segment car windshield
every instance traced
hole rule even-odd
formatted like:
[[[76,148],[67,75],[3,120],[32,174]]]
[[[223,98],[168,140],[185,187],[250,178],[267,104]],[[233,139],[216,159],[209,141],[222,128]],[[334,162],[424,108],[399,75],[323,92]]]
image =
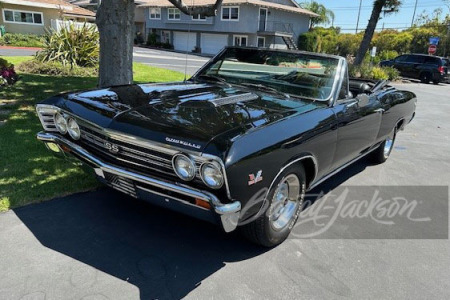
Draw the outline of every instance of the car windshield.
[[[196,75],[195,79],[220,81],[235,84],[256,88],[262,91],[282,93],[294,96],[316,100],[328,100],[335,85],[337,68],[340,60],[334,57],[329,57],[303,53],[283,51],[254,49],[250,48],[228,48],[223,54],[218,57],[204,69]]]

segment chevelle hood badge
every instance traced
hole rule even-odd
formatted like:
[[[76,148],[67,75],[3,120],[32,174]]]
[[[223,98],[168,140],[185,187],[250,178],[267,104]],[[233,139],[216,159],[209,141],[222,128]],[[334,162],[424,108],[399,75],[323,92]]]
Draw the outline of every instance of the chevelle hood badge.
[[[192,143],[185,141],[174,138],[166,137],[165,140],[170,143],[175,144],[177,144],[193,148],[198,149],[202,148],[201,147],[200,145],[193,143]]]

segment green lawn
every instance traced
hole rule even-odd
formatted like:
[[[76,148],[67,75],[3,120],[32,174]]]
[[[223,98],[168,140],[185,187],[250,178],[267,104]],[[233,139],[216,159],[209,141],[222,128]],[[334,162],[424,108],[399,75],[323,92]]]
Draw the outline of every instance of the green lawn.
[[[63,160],[55,158],[45,147],[42,143],[36,140],[35,134],[42,129],[36,114],[34,106],[38,102],[48,97],[61,92],[91,88],[96,86],[97,79],[92,77],[56,77],[40,75],[20,74],[23,78],[13,86],[0,88],[0,104],[9,102],[9,105],[0,105],[0,121],[6,120],[5,124],[0,127],[0,212],[16,207],[46,200],[76,192],[94,188],[98,185],[93,176]],[[136,82],[158,82],[183,80],[183,74],[176,72],[140,64],[134,64],[134,77]],[[17,64],[31,57],[2,57],[13,63]]]

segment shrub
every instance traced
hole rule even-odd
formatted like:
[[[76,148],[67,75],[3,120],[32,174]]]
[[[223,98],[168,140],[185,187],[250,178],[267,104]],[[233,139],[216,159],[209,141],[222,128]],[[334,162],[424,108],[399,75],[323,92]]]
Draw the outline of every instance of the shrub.
[[[158,35],[155,33],[150,32],[148,35],[147,41],[147,45],[150,46],[155,46],[157,43]]]
[[[378,55],[381,61],[386,60],[391,60],[399,56],[399,53],[397,51],[393,50],[384,50],[379,53],[379,55]]]
[[[373,67],[371,71],[372,74],[371,75],[372,78],[369,79],[382,80],[386,80],[388,79],[388,75],[383,68],[379,67]]]
[[[1,86],[6,85],[11,85],[18,81],[18,77],[16,73],[13,65],[4,59],[0,58],[0,84]]]
[[[359,66],[349,65],[349,76],[355,78],[360,78],[372,80],[389,80],[393,81],[399,79],[399,72],[395,68],[389,67],[372,67],[370,64],[364,63]]]
[[[363,35],[360,33],[356,34],[341,34],[338,36],[337,45],[337,51],[339,55],[343,56],[352,55],[356,55],[356,53],[360,45]]]
[[[83,67],[64,65],[60,62],[56,61],[48,62],[44,62],[34,59],[22,63],[17,66],[17,70],[24,73],[38,74],[40,75],[63,76],[67,76],[90,77],[96,77],[98,74],[98,69],[95,67]]]
[[[90,67],[97,66],[99,61],[99,34],[95,26],[86,23],[80,27],[75,26],[72,22],[71,24],[62,28],[59,32],[53,31],[48,32],[45,36],[44,49],[37,54],[37,59],[43,62],[61,62],[64,66],[69,65],[72,67],[76,66],[85,67]]]
[[[317,27],[310,31],[299,36],[298,41],[298,45],[299,49],[307,51],[324,53],[333,54],[337,54],[338,29],[332,28],[325,28]]]
[[[44,43],[44,40],[42,36],[35,35],[31,34],[9,33],[7,33],[0,37],[0,45],[8,46],[27,47],[43,47]]]
[[[399,75],[400,75],[398,70],[392,67],[384,67],[382,68],[387,75],[389,80],[391,81],[395,81],[395,80],[399,79]]]

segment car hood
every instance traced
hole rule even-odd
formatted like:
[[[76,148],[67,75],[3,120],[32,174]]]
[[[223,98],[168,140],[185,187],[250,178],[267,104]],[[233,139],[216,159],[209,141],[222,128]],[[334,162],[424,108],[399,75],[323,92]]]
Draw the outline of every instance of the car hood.
[[[86,120],[97,124],[102,127],[144,138],[196,151],[204,151],[207,146],[211,144],[216,151],[222,151],[232,140],[249,131],[254,130],[294,114],[305,112],[315,108],[320,104],[281,96],[274,94],[262,93],[254,89],[249,89],[239,86],[234,86],[223,83],[212,84],[206,83],[183,82],[181,83],[134,85],[121,86],[95,90],[66,94],[60,106]]]

